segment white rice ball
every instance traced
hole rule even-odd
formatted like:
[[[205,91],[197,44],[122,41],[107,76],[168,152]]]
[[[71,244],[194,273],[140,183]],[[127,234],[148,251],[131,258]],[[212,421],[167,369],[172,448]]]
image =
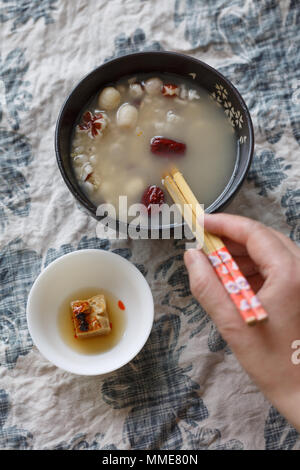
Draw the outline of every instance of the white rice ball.
[[[132,83],[134,84],[130,84],[129,89],[129,93],[133,98],[138,99],[142,97],[144,93],[142,86],[138,83]]]
[[[101,109],[111,110],[117,108],[120,102],[121,98],[120,92],[115,88],[113,87],[107,87],[103,89],[99,96],[98,103],[98,104]]]
[[[161,80],[158,78],[150,78],[146,80],[144,84],[146,92],[150,95],[158,95],[161,91],[163,84],[162,80]]]
[[[117,125],[122,128],[134,128],[136,125],[138,117],[138,112],[135,106],[125,103],[118,109],[116,119],[117,121]]]

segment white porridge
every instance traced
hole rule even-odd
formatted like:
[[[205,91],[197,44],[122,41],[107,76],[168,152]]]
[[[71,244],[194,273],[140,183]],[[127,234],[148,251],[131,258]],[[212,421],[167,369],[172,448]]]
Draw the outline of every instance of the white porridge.
[[[161,182],[163,170],[172,162],[181,170],[199,201],[207,207],[222,193],[233,172],[236,154],[236,146],[234,131],[222,109],[210,97],[207,91],[195,85],[192,79],[185,80],[181,77],[168,74],[143,75],[123,79],[102,89],[83,112],[74,131],[71,153],[74,171],[81,187],[91,201],[97,205],[103,202],[113,203],[118,208],[118,197],[125,194],[128,198],[128,205],[142,201],[147,205],[149,201],[160,203],[168,200]]]

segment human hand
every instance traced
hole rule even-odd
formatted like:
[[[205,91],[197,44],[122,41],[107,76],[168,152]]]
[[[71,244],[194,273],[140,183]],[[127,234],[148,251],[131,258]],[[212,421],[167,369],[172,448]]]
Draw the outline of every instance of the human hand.
[[[291,359],[293,351],[291,347],[293,342],[300,339],[300,248],[284,235],[251,219],[225,214],[205,215],[205,229],[221,237],[269,315],[269,321],[249,327],[240,316],[206,256],[199,250],[194,249],[186,251],[184,258],[189,275],[191,292],[211,317],[222,336],[227,342],[243,367],[273,405],[300,431],[300,365],[294,365]]]

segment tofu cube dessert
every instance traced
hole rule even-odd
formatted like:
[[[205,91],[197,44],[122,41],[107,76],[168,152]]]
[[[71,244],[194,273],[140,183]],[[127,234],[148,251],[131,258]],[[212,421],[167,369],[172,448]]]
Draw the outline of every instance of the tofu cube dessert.
[[[92,297],[86,300],[76,300],[71,302],[72,316],[76,338],[87,338],[101,335],[105,335],[111,332],[111,328],[106,306],[105,296],[101,294]]]

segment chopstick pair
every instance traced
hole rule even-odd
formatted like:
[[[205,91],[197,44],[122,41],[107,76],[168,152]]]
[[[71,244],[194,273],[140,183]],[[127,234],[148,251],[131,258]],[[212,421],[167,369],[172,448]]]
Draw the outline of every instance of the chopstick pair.
[[[207,256],[214,269],[231,298],[244,321],[249,325],[253,325],[257,322],[264,321],[269,317],[253,291],[223,242],[220,238],[215,235],[211,234],[204,229],[204,241],[203,238],[203,229],[200,224],[197,217],[197,209],[203,211],[199,203],[182,175],[178,169],[174,167],[163,175],[163,183],[175,203],[178,207],[182,215],[189,226],[196,239],[202,245],[202,250]]]

